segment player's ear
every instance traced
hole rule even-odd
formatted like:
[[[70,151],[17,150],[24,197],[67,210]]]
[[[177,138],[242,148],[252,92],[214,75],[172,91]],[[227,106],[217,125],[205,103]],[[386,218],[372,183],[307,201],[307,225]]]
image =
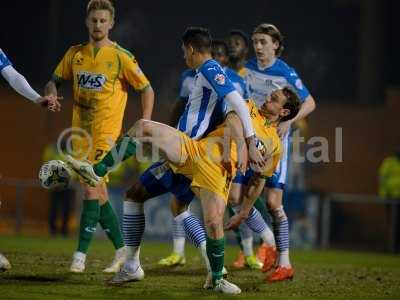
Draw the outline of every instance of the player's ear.
[[[110,24],[110,31],[114,26],[114,18],[112,18]]]
[[[284,117],[289,115],[290,114],[290,110],[288,109],[282,108],[280,112],[280,117]]]

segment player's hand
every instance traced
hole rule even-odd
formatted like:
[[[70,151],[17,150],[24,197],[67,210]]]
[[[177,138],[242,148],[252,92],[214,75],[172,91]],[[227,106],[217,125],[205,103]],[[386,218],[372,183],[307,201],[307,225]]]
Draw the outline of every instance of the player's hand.
[[[224,229],[227,230],[233,230],[237,229],[240,225],[247,217],[241,212],[238,214],[236,214],[232,216],[226,225]]]
[[[59,112],[61,109],[61,105],[58,100],[60,100],[63,98],[61,97],[56,96],[52,95],[50,95],[48,96],[41,97],[37,100],[37,104],[48,109],[53,112]]]
[[[257,137],[253,136],[245,139],[248,145],[249,159],[252,169],[254,165],[256,167],[263,168],[265,164],[265,162],[263,156],[263,154],[260,149],[257,148]]]
[[[289,121],[281,122],[279,125],[277,131],[280,138],[282,138],[286,135],[289,130],[292,123],[292,121],[291,120],[287,120]]]

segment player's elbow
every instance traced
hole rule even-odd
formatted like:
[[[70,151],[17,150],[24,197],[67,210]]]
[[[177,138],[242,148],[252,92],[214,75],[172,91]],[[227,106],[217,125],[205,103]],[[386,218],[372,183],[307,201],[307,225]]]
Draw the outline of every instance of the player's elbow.
[[[314,111],[316,108],[316,103],[314,98],[310,95],[306,100],[307,102],[308,108],[309,106],[309,111],[310,113]]]

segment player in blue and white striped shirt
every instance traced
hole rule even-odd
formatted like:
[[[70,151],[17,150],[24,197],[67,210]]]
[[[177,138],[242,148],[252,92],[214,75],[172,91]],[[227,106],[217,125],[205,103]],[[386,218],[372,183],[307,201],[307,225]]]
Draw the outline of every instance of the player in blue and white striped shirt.
[[[0,73],[7,81],[14,90],[29,100],[35,103],[44,107],[48,107],[49,111],[59,111],[61,107],[56,97],[42,97],[32,88],[23,75],[16,71],[11,62],[3,51],[4,50],[0,49]],[[11,268],[11,265],[5,256],[0,253],[0,272],[5,271]]]
[[[293,277],[294,271],[289,260],[289,230],[287,217],[283,208],[282,203],[283,190],[285,185],[288,164],[289,140],[290,125],[294,122],[307,116],[314,110],[316,105],[314,99],[304,85],[294,69],[287,65],[283,60],[279,58],[283,50],[283,37],[277,28],[271,24],[261,24],[255,28],[252,37],[253,45],[256,57],[248,61],[246,65],[246,73],[245,77],[251,97],[258,105],[262,105],[265,98],[278,88],[286,86],[292,87],[297,93],[302,101],[302,105],[300,111],[294,119],[280,124],[279,131],[284,147],[284,152],[281,160],[274,174],[267,182],[266,186],[267,202],[273,221],[273,226],[278,254],[278,267],[267,279],[269,282],[285,280]]]

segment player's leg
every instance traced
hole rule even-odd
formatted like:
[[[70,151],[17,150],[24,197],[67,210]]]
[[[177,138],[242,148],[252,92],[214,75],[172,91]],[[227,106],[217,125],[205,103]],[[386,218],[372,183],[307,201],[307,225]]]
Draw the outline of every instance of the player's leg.
[[[140,247],[145,229],[145,225],[144,202],[153,197],[140,182],[136,182],[128,191],[124,200],[123,207],[123,224],[122,224],[124,239],[127,249],[127,259],[120,270],[113,278],[111,282],[113,284],[121,284],[132,281],[142,280],[144,277],[144,272],[141,266],[140,259]]]
[[[268,282],[280,281],[293,278],[294,270],[290,263],[289,256],[289,227],[288,220],[286,214],[282,205],[283,189],[275,188],[267,188],[267,197],[268,205],[273,221],[272,223],[276,240],[277,246],[278,257],[277,261],[278,267],[267,279]]]
[[[233,294],[238,294],[242,291],[237,286],[223,279],[224,256],[225,240],[223,226],[223,219],[226,203],[224,199],[212,192],[202,188],[195,187],[193,190],[201,202],[202,206],[204,222],[207,234],[207,241],[206,246],[207,254],[210,264],[212,280],[215,292],[216,291]]]
[[[239,254],[238,258],[235,260],[234,265],[237,268],[242,268],[246,266],[252,269],[261,269],[262,263],[258,261],[254,254],[253,249],[253,233],[246,223],[242,223],[238,229],[237,229],[239,237],[240,245],[242,250]],[[247,183],[248,179],[245,175],[237,174],[234,179],[231,185],[228,198],[229,206],[234,215],[240,207],[243,191],[243,183]]]
[[[100,203],[99,222],[102,228],[105,232],[108,238],[112,243],[116,252],[113,260],[109,266],[102,271],[108,273],[113,273],[118,272],[120,268],[125,261],[127,256],[127,251],[124,242],[117,215],[115,213],[109,201],[108,192],[105,185],[100,189],[101,196],[99,197]]]
[[[99,196],[98,189],[106,185],[103,183],[100,187],[94,188],[82,183],[83,194],[84,192],[84,197],[81,214],[78,241],[78,246],[73,256],[72,262],[70,267],[70,271],[76,273],[82,273],[85,269],[86,255],[90,244],[93,238],[100,216],[100,211]]]
[[[159,260],[158,264],[162,266],[169,267],[180,265],[184,265],[186,262],[184,250],[185,246],[186,235],[184,225],[182,218],[180,214],[185,212],[187,209],[186,205],[181,206],[174,196],[172,196],[170,202],[170,208],[173,215],[172,226],[172,230],[173,250],[171,254],[166,257]]]
[[[277,169],[272,176],[267,182],[266,187],[267,203],[272,219],[272,224],[277,245],[278,257],[277,261],[278,265],[277,269],[269,276],[265,279],[269,282],[281,281],[293,278],[294,270],[290,263],[289,256],[289,225],[287,217],[283,207],[283,192],[285,184],[288,165],[289,143],[289,132],[283,140],[284,152]]]
[[[128,252],[128,256],[124,265],[121,269],[115,276],[111,282],[118,284],[134,280],[140,280],[145,275],[140,265],[139,255],[140,249],[140,245],[145,227],[145,220],[143,203],[149,199],[159,196],[168,192],[169,185],[172,180],[171,176],[172,172],[168,163],[163,160],[152,165],[147,169],[143,173],[139,178],[139,182],[132,186],[127,192],[123,207],[123,224],[122,224],[124,239]]]
[[[164,124],[148,120],[140,119],[134,125],[122,139],[118,140],[111,150],[107,152],[103,158],[93,166],[87,162],[77,160],[68,156],[68,164],[87,182],[94,187],[101,182],[101,177],[104,177],[110,170],[118,165],[122,161],[137,153],[139,146],[145,144],[160,150],[160,154],[169,161],[178,164],[182,163],[185,159],[182,155],[182,133],[176,129]],[[147,149],[147,147],[141,147],[140,151]]]

